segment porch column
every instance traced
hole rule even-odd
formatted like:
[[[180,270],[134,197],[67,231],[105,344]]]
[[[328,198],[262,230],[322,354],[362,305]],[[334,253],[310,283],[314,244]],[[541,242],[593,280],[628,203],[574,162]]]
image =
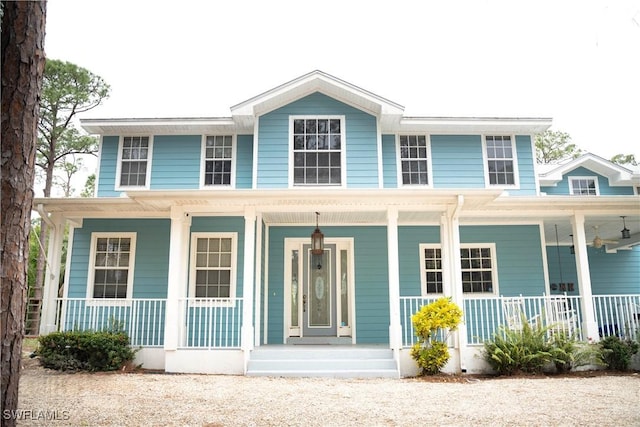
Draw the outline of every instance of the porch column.
[[[171,213],[169,260],[165,326],[164,345],[165,351],[176,351],[179,344],[179,325],[181,325],[180,313],[182,312],[179,299],[186,296],[187,282],[187,275],[189,231],[191,224],[191,217],[181,208],[172,206]]]
[[[245,221],[243,258],[244,256],[243,279],[243,301],[242,328],[241,332],[242,336],[241,346],[245,353],[245,361],[248,361],[249,351],[254,348],[253,306],[254,286],[255,262],[256,213],[254,208],[246,208],[244,217]]]
[[[48,241],[47,256],[42,304],[39,331],[41,335],[47,334],[56,330],[56,315],[62,252],[64,234],[65,222],[60,214],[52,214],[49,218],[48,224],[50,232]]]
[[[579,292],[581,296],[582,328],[583,333],[587,335],[582,338],[592,338],[595,342],[599,340],[598,326],[595,317],[592,289],[590,278],[590,270],[589,266],[584,214],[580,213],[575,213],[572,219],[575,253],[576,266]]]
[[[387,236],[388,258],[388,277],[390,313],[390,324],[389,329],[390,347],[394,350],[398,350],[402,348],[402,341],[400,311],[400,293],[399,264],[398,233],[398,211],[396,207],[389,207],[387,213]]]

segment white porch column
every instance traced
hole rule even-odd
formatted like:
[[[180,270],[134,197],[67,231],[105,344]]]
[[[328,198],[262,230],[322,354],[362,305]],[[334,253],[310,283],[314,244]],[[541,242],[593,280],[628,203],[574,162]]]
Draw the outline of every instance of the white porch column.
[[[598,326],[595,317],[595,313],[593,301],[592,287],[590,277],[590,269],[589,267],[584,214],[580,213],[575,213],[572,219],[575,253],[576,266],[579,291],[581,298],[582,324],[582,330],[586,339],[590,338],[595,341],[599,340]]]
[[[402,341],[400,313],[400,290],[399,267],[398,230],[398,211],[396,207],[389,207],[387,213],[387,236],[388,258],[388,273],[390,324],[389,328],[390,348],[397,351],[402,348]]]
[[[41,335],[50,333],[56,330],[56,314],[60,272],[65,223],[64,218],[58,214],[52,214],[47,222],[49,226],[49,235],[47,252],[43,294],[39,331]]]
[[[179,298],[186,297],[187,287],[187,275],[189,231],[191,224],[191,217],[179,207],[172,207],[171,212],[170,244],[169,253],[168,280],[164,343],[164,347],[165,351],[176,351],[179,344],[179,329],[181,322],[180,315],[181,309]]]
[[[244,247],[243,254],[244,258],[243,275],[243,296],[242,331],[241,329],[242,339],[241,346],[245,353],[245,361],[248,361],[249,353],[254,347],[253,307],[254,289],[255,259],[256,217],[256,213],[254,208],[246,208],[244,217],[245,221],[244,240]]]

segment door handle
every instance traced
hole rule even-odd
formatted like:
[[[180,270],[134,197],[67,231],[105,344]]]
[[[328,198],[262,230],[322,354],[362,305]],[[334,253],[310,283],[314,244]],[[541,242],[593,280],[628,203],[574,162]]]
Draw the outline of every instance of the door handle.
[[[306,294],[303,294],[303,312],[306,312],[306,308],[307,296]]]

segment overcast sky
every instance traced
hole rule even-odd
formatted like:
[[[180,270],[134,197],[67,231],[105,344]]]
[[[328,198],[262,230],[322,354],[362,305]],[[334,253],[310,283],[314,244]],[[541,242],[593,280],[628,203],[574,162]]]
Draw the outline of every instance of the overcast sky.
[[[619,153],[640,155],[640,0],[582,1],[352,1],[266,1],[237,1],[49,0],[45,46],[48,57],[73,62],[103,77],[113,87],[110,99],[83,117],[99,118],[134,117],[228,117],[232,106],[317,68],[404,106],[406,116],[460,116],[553,117],[553,129],[568,132],[580,148],[607,158]]]

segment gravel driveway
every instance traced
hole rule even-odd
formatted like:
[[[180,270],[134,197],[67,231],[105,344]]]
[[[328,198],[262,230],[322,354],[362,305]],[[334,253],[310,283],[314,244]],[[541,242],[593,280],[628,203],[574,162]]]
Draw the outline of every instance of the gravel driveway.
[[[348,380],[343,379],[259,378],[228,376],[131,373],[68,374],[46,370],[32,363],[23,372],[21,383],[18,425],[129,426],[388,426],[433,425],[475,426],[482,425],[555,426],[559,425],[592,426],[640,426],[640,375],[583,375],[579,377],[503,378],[466,378],[457,381],[368,379]]]

